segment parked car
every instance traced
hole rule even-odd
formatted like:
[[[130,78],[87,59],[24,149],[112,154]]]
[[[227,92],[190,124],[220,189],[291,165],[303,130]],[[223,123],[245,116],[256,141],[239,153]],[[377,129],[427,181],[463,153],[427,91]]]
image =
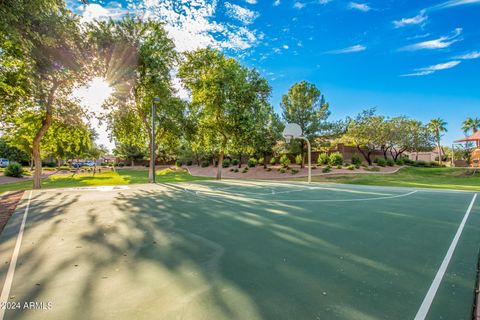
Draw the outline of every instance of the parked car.
[[[79,168],[85,165],[84,164],[83,162],[75,162],[70,165],[74,168]]]
[[[7,167],[9,165],[9,161],[8,159],[0,158],[0,167],[3,168]]]
[[[86,161],[84,164],[84,166],[88,166],[91,167],[95,166],[95,162],[93,161]]]

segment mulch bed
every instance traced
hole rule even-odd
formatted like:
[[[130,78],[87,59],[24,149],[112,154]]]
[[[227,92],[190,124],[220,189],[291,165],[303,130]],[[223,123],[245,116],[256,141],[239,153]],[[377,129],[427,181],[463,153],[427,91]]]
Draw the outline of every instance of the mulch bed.
[[[0,233],[2,232],[7,223],[9,219],[13,213],[18,203],[22,197],[24,192],[25,191],[16,191],[3,196],[0,199]]]

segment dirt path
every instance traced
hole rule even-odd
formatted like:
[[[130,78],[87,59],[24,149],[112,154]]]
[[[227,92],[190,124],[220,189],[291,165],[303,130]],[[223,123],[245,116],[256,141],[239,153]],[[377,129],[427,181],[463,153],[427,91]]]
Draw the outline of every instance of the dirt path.
[[[25,191],[18,191],[16,192],[8,193],[0,197],[0,233],[2,232],[9,219],[13,213],[18,203],[22,197],[24,192]]]

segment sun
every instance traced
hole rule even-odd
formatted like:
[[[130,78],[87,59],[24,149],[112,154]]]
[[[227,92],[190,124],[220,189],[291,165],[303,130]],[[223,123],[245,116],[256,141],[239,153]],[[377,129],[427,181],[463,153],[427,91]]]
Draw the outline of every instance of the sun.
[[[75,89],[72,93],[72,97],[79,99],[81,105],[97,116],[101,115],[104,111],[102,108],[103,103],[109,98],[113,91],[113,90],[105,79],[99,77],[95,77],[88,83],[84,86]],[[89,124],[91,128],[95,129],[99,136],[97,142],[105,146],[110,150],[114,149],[114,144],[110,140],[106,123],[101,123],[96,116],[89,119]]]
[[[102,110],[102,105],[107,98],[109,98],[112,92],[112,89],[109,85],[104,79],[99,77],[95,77],[86,85],[78,88],[73,91],[73,96],[79,99],[82,106],[87,108],[91,111],[99,114]]]

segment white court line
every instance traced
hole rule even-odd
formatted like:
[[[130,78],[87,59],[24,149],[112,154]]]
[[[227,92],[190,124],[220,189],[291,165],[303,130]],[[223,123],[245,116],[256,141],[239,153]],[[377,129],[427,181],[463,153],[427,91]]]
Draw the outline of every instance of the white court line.
[[[475,201],[477,197],[475,193],[459,227],[447,252],[439,269],[415,317],[414,320],[424,320],[426,317],[439,287],[453,254],[468,218],[473,207]]]
[[[225,198],[229,198],[238,200],[243,201],[254,201],[275,203],[282,202],[302,202],[300,203],[309,202],[348,202],[369,201],[389,199],[399,198],[408,196],[414,194],[419,191],[417,190],[404,194],[390,196],[369,198],[347,199],[294,199],[267,199],[255,198],[221,194],[213,192],[199,191],[195,192],[195,194],[204,196],[208,197]]]
[[[22,241],[25,226],[31,199],[32,193],[34,191],[30,191],[27,204],[16,242],[7,274],[2,291],[0,298],[0,302],[3,306],[8,301],[17,261]],[[0,308],[0,320],[4,319],[6,308]]]

